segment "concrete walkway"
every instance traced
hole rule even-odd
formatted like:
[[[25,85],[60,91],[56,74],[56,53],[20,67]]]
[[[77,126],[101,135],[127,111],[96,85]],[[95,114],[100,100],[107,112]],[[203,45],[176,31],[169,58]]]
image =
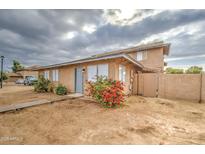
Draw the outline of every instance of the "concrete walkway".
[[[62,97],[51,100],[44,99],[38,100],[33,101],[29,102],[22,103],[7,105],[0,107],[0,113],[6,112],[9,111],[14,111],[19,110],[21,109],[30,107],[44,104],[52,103],[62,101],[69,99],[74,99],[79,98],[84,96],[82,94],[74,93],[75,94],[71,94],[63,96]]]

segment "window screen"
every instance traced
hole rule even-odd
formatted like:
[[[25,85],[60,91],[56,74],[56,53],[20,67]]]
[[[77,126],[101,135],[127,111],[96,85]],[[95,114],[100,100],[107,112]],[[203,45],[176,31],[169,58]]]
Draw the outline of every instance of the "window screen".
[[[97,65],[90,65],[92,66],[88,66],[88,81],[96,81],[97,71]]]
[[[44,77],[45,79],[49,79],[49,71],[44,71]]]
[[[141,61],[143,58],[143,52],[137,52],[137,61]]]
[[[88,66],[88,81],[96,81],[97,76],[104,76],[108,77],[108,64],[100,64],[98,65],[94,65]]]
[[[119,79],[120,81],[125,82],[126,73],[125,66],[123,65],[119,65]]]
[[[147,51],[140,51],[142,52],[137,52],[137,61],[141,61],[147,59]]]
[[[58,75],[59,77],[58,72],[58,70],[53,70],[52,73],[52,80],[54,81],[58,81]]]
[[[98,76],[104,76],[108,77],[108,64],[102,64],[98,65]]]

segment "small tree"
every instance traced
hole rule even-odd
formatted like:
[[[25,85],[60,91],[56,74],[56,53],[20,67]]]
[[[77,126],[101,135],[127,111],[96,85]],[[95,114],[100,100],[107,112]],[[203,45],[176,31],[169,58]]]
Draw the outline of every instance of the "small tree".
[[[198,74],[202,72],[203,70],[203,68],[201,67],[196,66],[192,66],[186,70],[186,73],[189,74]]]
[[[169,74],[183,74],[184,72],[184,70],[182,69],[180,69],[169,67],[166,69],[166,73]]]
[[[0,75],[0,81],[3,80],[3,81],[8,79],[7,75],[5,75],[7,74],[3,72],[2,76],[2,80]]]
[[[25,68],[20,64],[20,62],[16,60],[13,60],[13,63],[12,70],[15,74],[17,71],[20,71]]]

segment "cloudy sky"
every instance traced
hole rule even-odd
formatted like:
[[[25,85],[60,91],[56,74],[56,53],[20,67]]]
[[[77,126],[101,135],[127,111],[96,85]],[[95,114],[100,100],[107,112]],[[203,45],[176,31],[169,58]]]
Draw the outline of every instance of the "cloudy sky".
[[[0,10],[0,55],[5,55],[5,65],[6,69],[10,69],[13,58],[20,61],[26,66],[35,65],[45,65],[64,62],[89,56],[97,53],[134,46],[142,43],[146,43],[158,40],[162,40],[172,44],[169,57],[165,57],[169,66],[178,67],[187,67],[192,65],[205,66],[205,10]]]

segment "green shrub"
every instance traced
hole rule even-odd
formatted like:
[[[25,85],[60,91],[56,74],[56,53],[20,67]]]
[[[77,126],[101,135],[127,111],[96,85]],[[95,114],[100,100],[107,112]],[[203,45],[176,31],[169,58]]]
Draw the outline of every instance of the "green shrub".
[[[180,69],[169,67],[166,69],[166,73],[169,74],[184,74],[182,73],[191,74],[200,74],[203,70],[203,68],[201,67],[195,66],[191,66],[191,67],[184,71],[183,69]]]
[[[54,93],[55,86],[51,81],[48,85],[48,92],[53,92]]]
[[[46,80],[43,76],[39,76],[39,78],[37,82],[35,83],[34,84],[34,91],[39,92],[49,92],[49,86],[51,83],[47,78]]]
[[[57,95],[66,95],[67,93],[67,88],[64,86],[60,84],[56,87],[55,91]]]
[[[184,70],[182,69],[180,69],[168,67],[166,70],[166,73],[169,74],[183,74],[184,72]]]
[[[203,70],[203,68],[201,67],[196,66],[192,66],[186,70],[186,73],[189,74],[200,74]]]

